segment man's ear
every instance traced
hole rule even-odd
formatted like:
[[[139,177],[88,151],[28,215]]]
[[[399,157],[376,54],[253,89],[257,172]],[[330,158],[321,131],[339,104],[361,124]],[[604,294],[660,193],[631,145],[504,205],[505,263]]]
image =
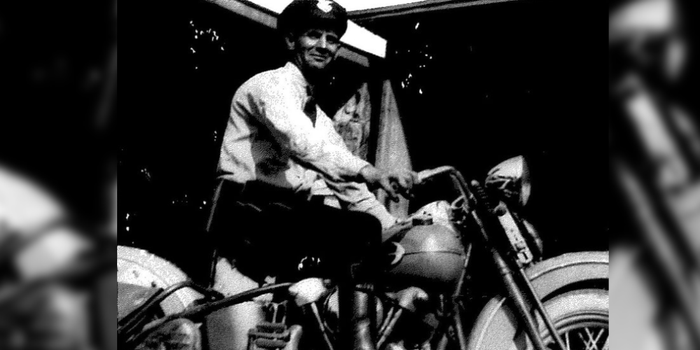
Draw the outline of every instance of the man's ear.
[[[334,58],[336,58],[338,57],[340,52],[345,46],[343,42],[339,41],[338,42],[338,49],[335,51]]]
[[[294,50],[296,45],[296,41],[293,34],[291,33],[287,33],[286,35],[285,33],[284,39],[288,50]]]

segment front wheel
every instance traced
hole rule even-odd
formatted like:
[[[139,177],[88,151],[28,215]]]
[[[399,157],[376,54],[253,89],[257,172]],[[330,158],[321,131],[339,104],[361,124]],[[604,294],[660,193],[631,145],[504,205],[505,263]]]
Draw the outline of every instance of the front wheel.
[[[609,299],[608,292],[603,290],[577,290],[556,297],[545,303],[545,307],[561,337],[567,350],[609,350]],[[538,321],[545,345],[552,349],[557,349],[554,341],[547,330],[543,320],[538,316]],[[534,349],[529,340],[527,349]],[[525,339],[525,333],[519,336]]]
[[[607,290],[597,289],[585,289],[572,291],[555,297],[545,302],[544,306],[547,312],[562,338],[567,350],[609,350],[609,296]],[[530,350],[534,349],[522,325],[518,322],[514,312],[508,307],[504,305],[503,310],[505,317],[489,320],[490,327],[481,328],[481,334],[471,334],[468,350]],[[538,315],[537,320],[545,345],[552,349],[557,349],[542,319]]]

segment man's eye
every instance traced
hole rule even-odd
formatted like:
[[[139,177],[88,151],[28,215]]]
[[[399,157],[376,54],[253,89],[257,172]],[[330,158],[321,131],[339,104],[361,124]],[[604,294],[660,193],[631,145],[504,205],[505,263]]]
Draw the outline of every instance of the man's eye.
[[[327,42],[332,45],[338,45],[339,43],[339,39],[336,37],[330,36],[326,38]]]
[[[317,31],[311,31],[306,33],[306,36],[312,39],[319,39],[321,37],[321,33]]]

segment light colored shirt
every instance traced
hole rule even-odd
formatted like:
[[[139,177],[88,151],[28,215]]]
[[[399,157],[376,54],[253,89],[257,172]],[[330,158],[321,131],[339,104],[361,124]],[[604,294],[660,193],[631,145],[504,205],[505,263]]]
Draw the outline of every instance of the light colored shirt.
[[[258,74],[247,81],[238,89],[233,98],[228,122],[223,140],[218,167],[219,177],[240,183],[256,180],[311,196],[326,196],[328,205],[371,214],[379,219],[385,229],[397,221],[367,188],[365,184],[355,182],[361,169],[370,164],[350,153],[340,135],[335,131],[333,121],[314,103],[312,107],[315,111],[315,123],[310,116],[314,111],[304,112],[309,102],[311,88],[299,69],[293,63],[288,63],[283,67]]]

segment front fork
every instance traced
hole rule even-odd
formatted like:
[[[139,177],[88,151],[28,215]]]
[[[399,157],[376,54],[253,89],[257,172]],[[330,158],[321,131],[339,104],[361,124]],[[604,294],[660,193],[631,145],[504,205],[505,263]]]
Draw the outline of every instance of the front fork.
[[[539,332],[538,327],[531,313],[528,304],[528,300],[532,303],[541,316],[558,348],[562,350],[567,350],[561,337],[558,333],[551,319],[547,313],[540,299],[529,280],[522,267],[511,268],[501,254],[494,245],[489,242],[489,236],[482,221],[476,211],[471,211],[472,217],[477,224],[481,233],[482,243],[487,247],[491,247],[493,261],[501,277],[509,297],[510,297],[520,318],[525,324],[525,328],[534,347],[538,350],[549,350],[544,344]],[[514,276],[514,271],[518,274]],[[520,281],[515,281],[516,277]],[[517,264],[513,261],[513,265]]]
[[[542,303],[526,276],[522,268],[518,269],[520,273],[518,276],[526,287],[527,296],[521,290],[516,282],[512,271],[498,251],[492,250],[493,259],[501,276],[509,296],[514,303],[517,311],[519,315],[525,324],[526,330],[534,346],[538,350],[548,350],[543,341],[540,335],[537,325],[529,311],[528,303],[526,298],[534,301],[536,310],[540,313],[548,328],[551,335],[560,350],[566,350],[564,343],[553,324]]]

